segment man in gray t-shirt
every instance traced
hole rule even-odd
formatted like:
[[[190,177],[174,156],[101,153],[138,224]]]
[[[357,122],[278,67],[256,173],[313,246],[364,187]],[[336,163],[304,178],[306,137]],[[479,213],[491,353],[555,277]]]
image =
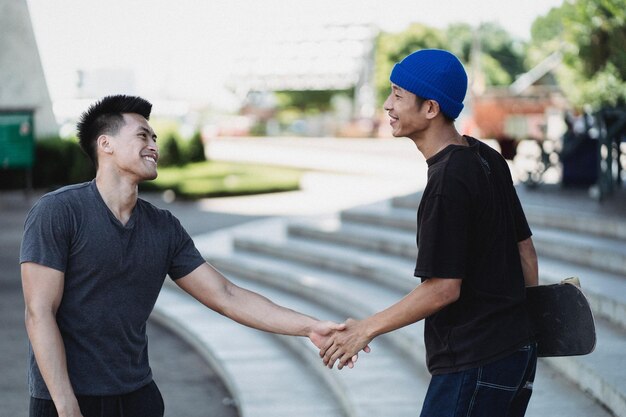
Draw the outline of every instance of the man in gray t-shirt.
[[[31,396],[30,417],[64,416],[105,417],[122,415],[163,416],[163,402],[151,375],[147,354],[146,323],[167,274],[184,290],[208,307],[244,325],[270,332],[308,337],[319,349],[334,332],[343,330],[343,325],[321,321],[277,305],[260,295],[236,286],[203,260],[189,236],[174,216],[138,198],[137,189],[139,182],[156,178],[158,155],[156,136],[148,122],[152,104],[138,97],[109,96],[94,104],[83,114],[78,126],[78,135],[83,149],[96,166],[96,177],[92,182],[65,187],[46,195],[33,207],[26,220],[21,253],[22,281],[26,305],[26,326],[31,346],[29,382]]]
[[[57,270],[65,275],[63,295],[56,314],[56,320],[63,337],[67,357],[72,358],[67,364],[72,383],[84,395],[112,395],[134,391],[151,382],[151,374],[148,362],[145,326],[167,273],[174,281],[185,276],[203,264],[204,260],[195,247],[190,237],[171,213],[157,208],[139,198],[129,220],[124,226],[105,205],[94,180],[88,183],[65,187],[42,197],[32,209],[26,220],[21,252],[21,262],[31,262]],[[30,358],[29,387],[33,397],[51,399],[31,349]]]

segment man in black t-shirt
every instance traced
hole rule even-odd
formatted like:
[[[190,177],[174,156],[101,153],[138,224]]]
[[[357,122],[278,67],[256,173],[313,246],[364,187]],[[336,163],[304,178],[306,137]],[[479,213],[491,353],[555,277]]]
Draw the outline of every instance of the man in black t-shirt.
[[[514,187],[508,166],[500,154],[474,138],[460,135],[453,124],[462,109],[467,86],[467,77],[461,62],[451,53],[441,50],[421,50],[411,54],[395,66],[391,74],[391,91],[383,107],[389,114],[394,136],[411,138],[428,163],[428,181],[418,209],[418,252],[415,273],[422,281],[410,294],[392,306],[362,321],[348,320],[346,330],[331,337],[320,353],[329,368],[337,361],[339,369],[347,364],[350,357],[377,336],[424,319],[427,366],[432,375],[421,416],[523,416],[531,395],[536,363],[536,350],[525,304],[525,287],[537,285],[538,277],[537,259],[529,228]]]

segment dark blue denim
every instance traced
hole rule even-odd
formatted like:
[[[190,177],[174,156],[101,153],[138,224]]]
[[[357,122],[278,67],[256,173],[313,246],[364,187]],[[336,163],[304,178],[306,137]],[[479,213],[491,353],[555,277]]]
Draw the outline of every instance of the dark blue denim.
[[[112,396],[77,396],[79,406],[83,417],[163,417],[164,413],[164,402],[156,383],[152,382],[136,391],[127,394]],[[31,397],[29,412],[29,417],[58,417],[54,403],[50,400],[40,399]]]
[[[532,344],[524,347],[506,357],[480,367],[454,373],[433,376],[429,386],[420,416],[425,417],[523,417],[530,399],[534,380],[537,360],[536,345]]]

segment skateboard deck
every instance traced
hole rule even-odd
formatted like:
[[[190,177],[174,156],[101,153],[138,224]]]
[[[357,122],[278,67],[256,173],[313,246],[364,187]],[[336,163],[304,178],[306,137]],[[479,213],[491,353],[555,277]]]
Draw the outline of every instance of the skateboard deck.
[[[547,357],[585,355],[590,353],[594,350],[596,343],[596,336],[594,318],[588,302],[578,285],[578,278],[565,280],[559,284],[543,285],[527,288],[527,305],[537,342],[538,357]]]

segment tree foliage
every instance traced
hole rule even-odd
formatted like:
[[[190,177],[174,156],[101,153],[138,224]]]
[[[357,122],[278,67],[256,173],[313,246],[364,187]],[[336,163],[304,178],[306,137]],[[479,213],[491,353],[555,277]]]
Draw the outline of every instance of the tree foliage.
[[[538,59],[557,49],[563,52],[563,66],[558,73],[559,83],[572,103],[578,106],[589,105],[596,108],[621,104],[626,102],[626,21],[626,0],[574,0],[565,2],[561,7],[552,9],[547,15],[536,19],[531,30],[532,38],[531,59]]]
[[[328,111],[331,107],[332,98],[336,95],[340,95],[341,94],[351,96],[353,95],[353,89],[348,90],[303,90],[281,91],[276,92],[277,103],[280,110],[293,108],[298,110],[301,112],[322,111]]]

